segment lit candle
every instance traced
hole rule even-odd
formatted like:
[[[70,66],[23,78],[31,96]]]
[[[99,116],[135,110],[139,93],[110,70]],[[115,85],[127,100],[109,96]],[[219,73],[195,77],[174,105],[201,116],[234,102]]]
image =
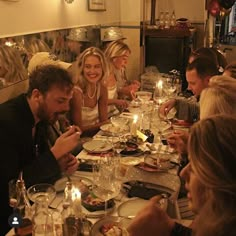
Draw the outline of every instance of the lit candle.
[[[132,136],[137,136],[137,127],[138,115],[134,115],[133,118],[133,122],[131,124],[130,132]]]
[[[163,81],[161,80],[159,80],[157,84],[157,86],[158,92],[160,97],[163,96]]]
[[[78,190],[80,189],[74,188],[72,195],[73,205],[74,213],[76,217],[81,217],[82,212],[81,201],[81,192]]]

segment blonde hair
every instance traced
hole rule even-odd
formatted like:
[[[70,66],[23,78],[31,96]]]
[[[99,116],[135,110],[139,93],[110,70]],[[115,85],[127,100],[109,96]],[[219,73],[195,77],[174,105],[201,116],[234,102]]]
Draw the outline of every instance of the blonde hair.
[[[105,57],[103,52],[98,48],[94,47],[90,47],[85,50],[80,55],[78,59],[77,66],[78,64],[78,71],[76,85],[78,85],[84,92],[86,88],[88,83],[87,79],[84,77],[83,72],[85,61],[89,56],[93,56],[97,57],[100,61],[102,66],[102,76],[100,80],[98,80],[102,83],[105,83],[106,78],[107,80],[108,72],[108,66],[107,61]]]
[[[236,117],[224,114],[209,117],[196,123],[191,129],[188,147],[191,166],[196,176],[205,187],[207,195],[208,196],[202,208],[200,209],[199,216],[196,221],[196,235],[206,235],[210,236],[227,235],[236,235],[236,217],[235,215],[236,203],[236,147],[235,143],[236,137]]]
[[[111,70],[113,66],[113,59],[117,57],[119,57],[125,55],[126,52],[131,53],[131,51],[128,45],[122,41],[118,40],[110,43],[104,52],[109,64]]]
[[[230,77],[226,76],[214,76],[210,79],[208,87],[203,90],[200,97],[200,119],[204,118],[210,115],[223,113],[230,114],[236,114],[236,80]]]
[[[10,47],[6,45],[0,45],[0,66],[4,68],[6,71],[4,78],[8,84],[14,83],[27,79],[28,77],[27,71],[25,67],[21,58],[20,53],[16,48]]]

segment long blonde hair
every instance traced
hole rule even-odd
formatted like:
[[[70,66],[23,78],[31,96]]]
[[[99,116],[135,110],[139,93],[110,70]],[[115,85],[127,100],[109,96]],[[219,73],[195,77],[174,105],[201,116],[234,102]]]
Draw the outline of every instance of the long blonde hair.
[[[5,79],[7,84],[11,84],[14,83],[27,79],[28,77],[27,71],[24,65],[19,52],[16,48],[10,47],[6,45],[0,45],[0,66],[4,68],[6,71],[4,78]]]
[[[196,221],[196,235],[220,236],[227,235],[236,235],[236,217],[235,213],[236,205],[236,141],[236,117],[228,115],[215,115],[202,120],[196,123],[191,129],[189,141],[189,155],[192,168],[199,181],[204,184],[208,196],[202,208],[200,209],[199,216]]]
[[[76,85],[77,85],[85,92],[88,82],[85,77],[84,78],[83,71],[84,67],[86,58],[90,56],[96,56],[100,60],[102,67],[102,76],[100,80],[101,83],[105,83],[106,78],[107,80],[108,72],[108,66],[107,61],[105,57],[103,52],[98,48],[94,47],[90,47],[83,51],[80,55],[78,59],[77,66],[78,64],[78,71]]]
[[[202,91],[200,98],[200,119],[204,118],[210,115],[223,113],[228,114],[235,114],[236,116],[236,80],[230,77],[226,76],[213,76],[210,80],[207,88]]]

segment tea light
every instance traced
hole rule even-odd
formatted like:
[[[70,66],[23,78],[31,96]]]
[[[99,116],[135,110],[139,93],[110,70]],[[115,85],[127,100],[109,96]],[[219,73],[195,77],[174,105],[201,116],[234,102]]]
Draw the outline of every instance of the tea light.
[[[157,84],[158,93],[160,97],[163,96],[163,81],[161,80],[159,80]]]
[[[81,198],[81,192],[78,190],[80,189],[74,188],[72,195],[73,204],[74,212],[74,213],[76,217],[80,217],[82,213]]]
[[[134,115],[133,118],[133,122],[131,124],[130,132],[132,136],[137,136],[137,127],[138,115]]]

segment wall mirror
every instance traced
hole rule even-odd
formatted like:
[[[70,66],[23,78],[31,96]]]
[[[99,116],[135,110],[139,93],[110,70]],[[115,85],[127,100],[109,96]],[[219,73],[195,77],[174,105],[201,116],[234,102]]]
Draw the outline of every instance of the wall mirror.
[[[24,35],[4,38],[0,38],[0,45],[7,44],[5,45],[11,46],[15,48],[19,51],[25,67],[27,68],[30,59],[34,53],[43,51],[47,51],[52,53],[56,55],[58,59],[67,62],[71,62],[76,60],[76,54],[72,51],[68,45],[70,40],[67,38],[70,34],[72,27],[67,29],[57,30]],[[101,29],[100,25],[89,25],[91,26],[81,27],[86,30],[86,37],[88,40],[81,43],[80,51],[82,51],[88,47],[92,46],[101,47]],[[7,87],[12,86],[16,83],[6,82],[0,77],[0,90]]]

